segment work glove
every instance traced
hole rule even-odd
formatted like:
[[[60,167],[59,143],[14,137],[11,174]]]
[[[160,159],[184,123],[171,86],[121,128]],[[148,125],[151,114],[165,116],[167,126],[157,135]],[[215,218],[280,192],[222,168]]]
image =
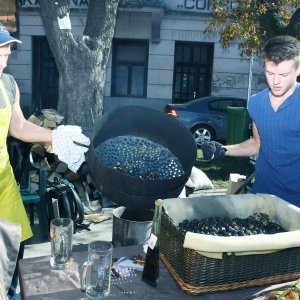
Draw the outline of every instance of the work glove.
[[[81,165],[85,160],[85,154],[88,150],[90,143],[90,139],[82,133],[82,129],[78,126],[65,125],[61,125],[52,131],[52,148],[46,151],[53,153],[57,155],[59,160],[66,163],[71,171],[76,173]]]
[[[224,157],[227,150],[221,143],[215,141],[212,141],[208,142],[203,142],[200,146],[201,149],[203,154],[203,161],[208,161],[206,162],[214,161],[220,159]]]

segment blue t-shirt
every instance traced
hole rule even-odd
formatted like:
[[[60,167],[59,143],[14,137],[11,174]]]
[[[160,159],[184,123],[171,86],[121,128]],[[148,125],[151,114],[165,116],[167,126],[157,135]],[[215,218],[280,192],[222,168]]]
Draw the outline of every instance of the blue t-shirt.
[[[251,117],[256,125],[260,136],[261,142],[258,158],[256,162],[256,171],[255,182],[252,189],[252,193],[265,193],[275,195],[295,205],[300,207],[300,84],[298,84],[293,94],[283,102],[276,112],[272,108],[269,97],[269,88],[251,97],[248,104],[248,110]]]

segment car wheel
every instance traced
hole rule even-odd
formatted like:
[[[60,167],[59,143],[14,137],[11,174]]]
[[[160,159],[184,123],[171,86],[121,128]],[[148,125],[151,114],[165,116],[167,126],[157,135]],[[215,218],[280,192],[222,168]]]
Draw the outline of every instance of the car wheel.
[[[212,127],[205,125],[198,125],[194,127],[193,127],[191,131],[192,131],[197,147],[198,149],[202,143],[206,141],[209,141],[214,140],[216,135],[214,130]]]

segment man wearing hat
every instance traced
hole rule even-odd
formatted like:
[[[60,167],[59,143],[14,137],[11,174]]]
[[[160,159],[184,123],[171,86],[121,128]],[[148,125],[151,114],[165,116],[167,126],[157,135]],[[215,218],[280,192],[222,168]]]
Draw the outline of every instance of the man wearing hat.
[[[67,157],[68,160],[60,159],[66,162],[71,170],[76,172],[80,165],[78,163],[78,151],[81,158],[80,162],[84,161],[84,153],[88,150],[73,144],[74,140],[89,145],[89,139],[81,133],[81,129],[77,126],[60,126],[54,131],[38,126],[26,120],[22,112],[20,105],[20,94],[17,84],[12,76],[4,73],[3,72],[7,64],[8,58],[11,53],[11,45],[14,43],[21,43],[21,41],[11,36],[5,27],[0,22],[0,218],[13,223],[21,225],[21,242],[18,259],[23,258],[24,242],[32,236],[32,232],[16,181],[11,167],[7,150],[6,142],[8,134],[16,138],[25,142],[31,142],[48,143],[52,144],[52,152],[60,157]],[[18,278],[16,269],[8,293],[9,297],[14,296]],[[63,153],[65,147],[60,146],[65,141],[72,144],[68,149],[69,155]],[[70,160],[71,152],[77,152],[76,165]],[[6,277],[7,274],[0,274],[0,276]]]

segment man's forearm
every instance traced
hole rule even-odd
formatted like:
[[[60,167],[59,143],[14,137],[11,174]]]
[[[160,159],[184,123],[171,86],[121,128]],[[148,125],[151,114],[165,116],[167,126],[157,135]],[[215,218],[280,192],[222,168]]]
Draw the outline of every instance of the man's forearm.
[[[227,150],[225,154],[227,156],[235,156],[248,157],[253,156],[258,154],[260,146],[260,143],[256,142],[255,139],[251,138],[239,144],[229,145],[224,146]]]
[[[20,126],[15,126],[10,128],[10,133],[12,136],[25,142],[32,142],[51,143],[52,141],[52,131],[49,129],[44,128],[36,125],[26,120],[21,124],[18,125]]]

